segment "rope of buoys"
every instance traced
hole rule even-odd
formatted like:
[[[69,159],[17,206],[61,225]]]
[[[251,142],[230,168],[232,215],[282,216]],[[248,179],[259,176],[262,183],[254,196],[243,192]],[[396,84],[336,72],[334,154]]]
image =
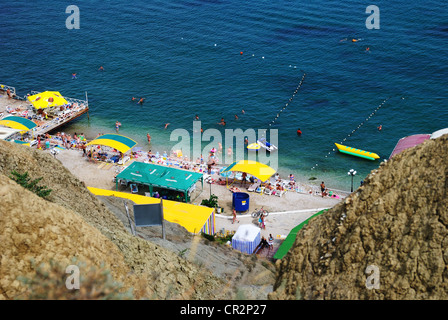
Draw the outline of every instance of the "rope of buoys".
[[[283,112],[288,106],[292,101],[295,95],[297,94],[301,87],[305,78],[306,74],[307,73],[304,73],[301,79],[299,84],[295,90],[293,95],[290,97],[288,101],[283,108],[279,111],[274,119],[274,120],[269,123],[269,127],[271,127],[279,117],[281,112]]]
[[[353,130],[338,144],[342,144],[358,130],[365,124],[365,122],[369,121],[371,117],[373,117],[376,113],[391,97],[387,97],[381,104],[380,103],[370,115]],[[325,154],[325,158],[326,158],[331,155],[331,153],[336,151],[336,148],[333,148],[332,151],[328,152],[326,156]],[[319,164],[315,164],[311,169],[312,170],[314,170],[318,165]]]

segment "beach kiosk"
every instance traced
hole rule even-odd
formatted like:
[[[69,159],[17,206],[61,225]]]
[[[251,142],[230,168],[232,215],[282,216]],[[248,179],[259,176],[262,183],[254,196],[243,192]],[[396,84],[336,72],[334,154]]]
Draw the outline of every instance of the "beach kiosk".
[[[248,254],[252,254],[257,246],[261,243],[261,229],[251,224],[244,224],[240,225],[238,229],[232,238],[232,247],[235,249]]]
[[[120,180],[129,183],[133,183],[148,186],[150,195],[152,196],[155,188],[176,191],[183,194],[183,199],[187,204],[190,200],[191,194],[195,188],[198,181],[201,180],[202,188],[203,190],[203,174],[180,169],[173,168],[155,164],[135,161],[131,164],[116,177],[116,187],[118,191],[118,184]]]

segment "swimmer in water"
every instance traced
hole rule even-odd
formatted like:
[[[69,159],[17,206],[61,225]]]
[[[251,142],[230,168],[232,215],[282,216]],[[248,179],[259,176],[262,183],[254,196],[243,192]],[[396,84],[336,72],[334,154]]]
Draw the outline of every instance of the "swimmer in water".
[[[143,105],[144,99],[142,96],[138,102],[138,104]]]
[[[238,117],[235,113],[235,119],[238,120]]]
[[[170,123],[166,123],[165,125],[165,129],[167,129],[167,128]]]
[[[199,120],[199,116],[196,114],[195,116],[195,120]]]
[[[76,75],[78,74],[76,73],[72,73],[72,79],[77,79]]]
[[[104,71],[104,70],[103,66],[100,66],[99,71]]]

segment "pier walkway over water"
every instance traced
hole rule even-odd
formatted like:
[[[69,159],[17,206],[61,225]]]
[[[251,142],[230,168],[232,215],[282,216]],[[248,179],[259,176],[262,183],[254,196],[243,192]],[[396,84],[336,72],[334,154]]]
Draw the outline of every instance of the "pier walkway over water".
[[[66,97],[62,97],[68,102],[64,105],[40,109],[36,109],[28,99],[29,96],[35,95],[41,93],[36,91],[32,91],[28,94],[22,97],[18,96],[14,87],[1,84],[0,87],[0,119],[11,115],[23,117],[33,121],[37,124],[37,127],[32,130],[32,134],[35,136],[44,134],[52,131],[64,125],[86,113],[88,113],[89,109],[87,94],[85,100]],[[11,97],[8,96],[7,92],[8,88],[10,93]]]

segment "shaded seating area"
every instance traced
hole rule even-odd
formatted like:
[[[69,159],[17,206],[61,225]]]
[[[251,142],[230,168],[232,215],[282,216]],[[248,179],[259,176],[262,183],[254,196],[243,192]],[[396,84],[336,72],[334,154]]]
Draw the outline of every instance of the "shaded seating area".
[[[148,193],[152,197],[156,197],[169,200],[188,203],[191,199],[191,195],[196,188],[196,183],[200,180],[203,189],[203,174],[175,168],[168,167],[150,163],[139,162],[135,161],[116,176],[116,188],[118,191],[118,185],[127,186],[129,184],[135,184],[137,191],[132,193],[140,193],[144,194]]]
[[[128,161],[130,160],[130,156],[128,154],[137,144],[137,142],[125,136],[117,134],[104,134],[89,142],[86,146],[91,146],[91,148],[87,154],[87,159],[94,161],[101,161],[109,163],[115,163],[120,165],[124,165]],[[105,147],[105,149],[95,150],[94,146]]]

